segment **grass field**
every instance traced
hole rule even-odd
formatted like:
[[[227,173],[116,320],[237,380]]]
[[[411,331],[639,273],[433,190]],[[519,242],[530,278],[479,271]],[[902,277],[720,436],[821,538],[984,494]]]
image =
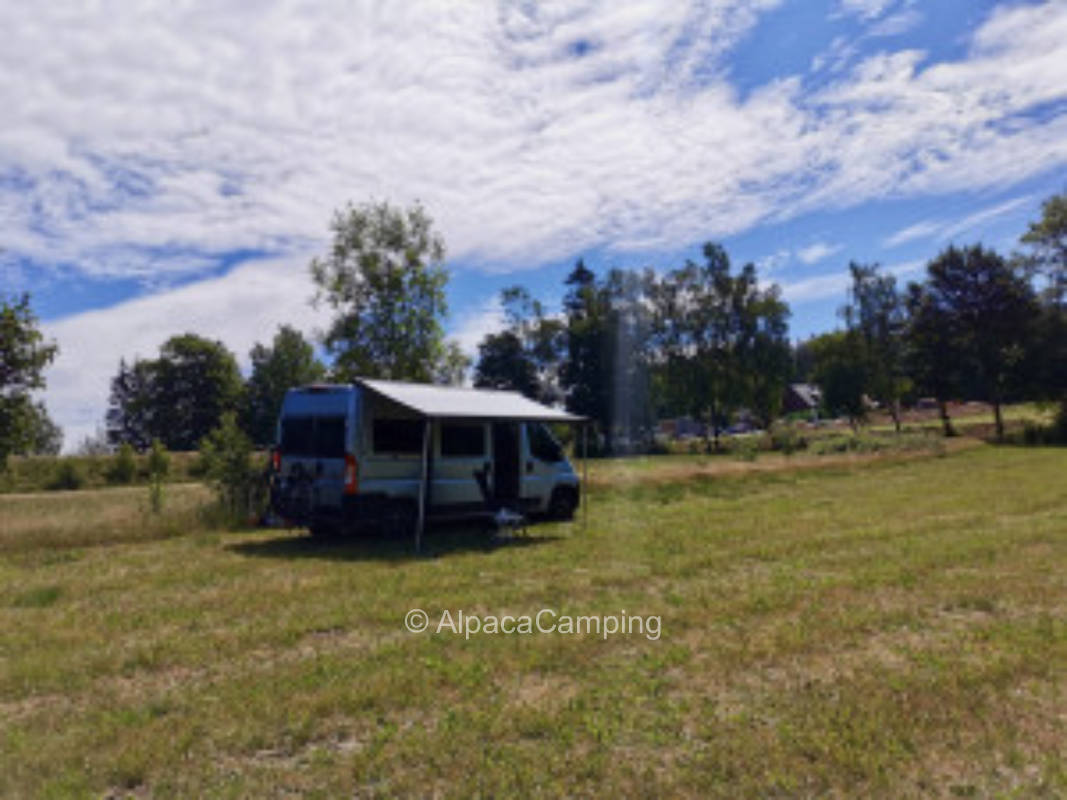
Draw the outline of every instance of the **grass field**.
[[[52,511],[32,496],[0,497],[0,794],[7,796],[479,796],[589,794],[624,796],[1064,796],[1067,783],[1067,450],[972,446],[937,457],[842,458],[811,464],[785,458],[713,470],[707,459],[675,457],[594,464],[590,521],[539,525],[526,537],[495,545],[478,532],[457,529],[430,534],[431,558],[412,559],[407,544],[357,540],[327,545],[286,530],[219,534],[189,526],[184,535],[132,541],[140,502],[113,489],[96,493],[83,519],[97,534],[35,535],[25,519]],[[443,610],[472,614],[659,615],[661,636],[409,634],[402,621],[410,608],[426,609],[434,626]],[[113,536],[99,518],[110,512],[125,535]]]

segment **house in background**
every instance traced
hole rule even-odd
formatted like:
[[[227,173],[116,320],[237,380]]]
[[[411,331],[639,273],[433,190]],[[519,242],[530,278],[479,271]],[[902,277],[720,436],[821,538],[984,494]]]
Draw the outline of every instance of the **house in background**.
[[[817,385],[806,383],[794,383],[787,386],[783,399],[783,413],[807,412],[817,417],[822,398],[822,391]]]
[[[674,419],[667,419],[659,421],[656,432],[661,436],[672,439],[696,437],[704,437],[706,430],[706,425],[702,422],[685,416]]]

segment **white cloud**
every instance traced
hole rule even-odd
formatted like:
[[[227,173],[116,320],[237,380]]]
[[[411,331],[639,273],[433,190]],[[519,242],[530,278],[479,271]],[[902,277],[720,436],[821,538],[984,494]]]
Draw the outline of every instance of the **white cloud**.
[[[470,311],[461,316],[452,327],[450,337],[457,341],[462,351],[473,359],[477,358],[478,346],[486,335],[499,331],[505,326],[505,317],[503,308],[499,300],[499,296],[495,295]]]
[[[986,223],[1003,216],[1033,201],[1031,196],[1022,196],[975,212],[954,223],[945,226],[940,232],[940,239],[949,241],[963,233],[973,231]]]
[[[843,246],[839,244],[831,244],[823,242],[816,242],[809,246],[798,250],[796,255],[800,261],[806,264],[813,264],[830,256],[842,250]]]
[[[848,271],[839,271],[781,284],[782,294],[789,303],[802,303],[837,296],[843,296],[850,279]]]
[[[236,268],[228,275],[43,324],[44,333],[59,344],[59,355],[46,374],[48,386],[46,400],[50,413],[64,429],[66,447],[70,448],[95,431],[104,419],[111,377],[115,376],[120,358],[155,358],[160,347],[170,336],[188,331],[223,341],[247,370],[248,352],[255,342],[270,342],[279,324],[288,323],[310,335],[315,327],[325,325],[326,317],[308,304],[313,289],[307,273],[307,259],[282,259],[256,262]]]
[[[792,257],[792,251],[787,248],[781,248],[773,253],[760,259],[756,263],[756,267],[759,274],[764,274],[776,271],[780,269],[789,263]]]
[[[884,247],[894,247],[919,239],[936,237],[941,241],[953,239],[963,233],[974,231],[984,224],[1010,213],[1032,202],[1034,198],[1030,194],[1011,199],[995,205],[981,209],[956,221],[936,220],[923,220],[895,232],[883,241]]]
[[[452,257],[499,270],[540,264],[585,250],[651,250],[731,235],[763,222],[882,199],[1005,187],[1067,165],[1067,114],[1050,112],[1067,100],[1067,4],[1056,2],[999,7],[974,33],[966,56],[932,65],[917,51],[877,52],[844,71],[859,55],[840,43],[841,70],[823,90],[807,95],[799,78],[777,80],[743,96],[727,80],[726,55],[777,0],[710,0],[692,5],[594,0],[578,5],[347,2],[197,5],[103,0],[96,4],[0,3],[5,45],[0,51],[0,240],[15,259],[96,276],[133,276],[156,286],[202,274],[221,254],[240,249],[290,255],[302,268],[308,252],[326,247],[329,213],[349,199],[422,200],[446,237]],[[97,379],[111,374],[119,356],[183,328],[224,329],[239,350],[252,340],[226,320],[248,319],[242,276],[260,275],[249,265],[229,276],[52,324],[68,343],[48,395],[62,425],[88,425],[83,398],[107,393],[78,368],[83,357]],[[896,7],[884,0],[845,0],[845,7],[863,18],[885,22]],[[303,288],[292,297],[267,294],[297,320],[305,319]],[[825,290],[827,283],[793,286],[800,297]],[[262,310],[271,325],[287,316]]]
[[[0,103],[6,119],[0,134],[0,231],[8,248],[40,264],[68,264],[95,276],[199,275],[218,255],[237,248],[281,252],[324,243],[329,213],[349,198],[386,197],[403,203],[421,197],[444,232],[453,256],[508,270],[595,248],[647,250],[736,233],[764,220],[875,198],[1003,185],[1067,163],[1067,116],[1040,123],[1025,118],[1027,108],[1067,98],[1059,67],[1067,60],[1067,9],[1060,3],[1000,9],[977,31],[968,59],[920,68],[920,53],[873,55],[820,94],[805,97],[798,80],[778,80],[742,98],[726,80],[725,55],[777,0],[714,0],[696,5],[645,2],[550,5],[282,3],[273,6],[146,4],[134,10],[114,0],[76,11],[56,4],[6,4],[0,10],[7,45],[0,53]],[[847,0],[848,10],[875,19],[891,9],[884,0]]]
[[[873,19],[879,17],[889,9],[897,0],[841,0],[840,7],[841,13],[856,15],[865,19]]]
[[[883,247],[895,247],[913,241],[934,236],[943,228],[944,222],[933,220],[923,220],[899,230],[892,234],[883,241]]]
[[[920,24],[923,19],[922,13],[914,9],[907,9],[886,17],[871,25],[865,33],[865,38],[877,38],[898,36],[911,30]]]
[[[780,284],[783,295],[788,302],[797,304],[837,297],[844,301],[851,279],[848,269],[819,275]],[[926,265],[923,260],[914,260],[885,267],[884,272],[893,275],[900,281],[908,278],[918,272]]]

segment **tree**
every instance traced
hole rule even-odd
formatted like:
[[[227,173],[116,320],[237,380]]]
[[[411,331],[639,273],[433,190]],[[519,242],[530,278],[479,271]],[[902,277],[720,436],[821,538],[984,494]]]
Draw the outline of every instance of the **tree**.
[[[852,331],[835,331],[812,338],[807,342],[812,354],[814,379],[821,389],[823,405],[831,415],[847,417],[854,430],[866,417],[866,407],[864,393],[867,382],[866,361],[859,336]]]
[[[881,403],[889,412],[899,434],[901,428],[900,402],[909,385],[904,366],[904,345],[903,334],[906,320],[903,300],[897,290],[894,276],[881,273],[878,264],[866,265],[850,262],[849,269],[852,281],[849,293],[849,302],[841,311],[850,332],[856,338],[864,373],[864,392]]]
[[[107,414],[108,438],[113,445],[127,442],[142,451],[157,437],[168,450],[193,450],[202,437],[217,425],[223,413],[238,408],[242,390],[241,378],[234,355],[220,342],[189,333],[172,337],[162,346],[158,358],[151,360],[136,360],[131,367],[121,360],[118,375],[113,379],[109,409]]]
[[[961,385],[961,367],[955,320],[952,314],[925,285],[913,282],[908,285],[905,300],[908,320],[905,335],[905,365],[919,393],[932,395],[936,399],[945,437],[956,436],[948,410],[948,400],[957,394]]]
[[[462,350],[458,342],[454,341],[449,341],[445,343],[443,354],[435,366],[431,379],[435,384],[457,386],[462,385],[471,364],[471,360]]]
[[[504,289],[501,294],[501,304],[505,312],[506,328],[501,332],[488,334],[479,345],[479,357],[474,380],[475,386],[481,387],[514,390],[540,402],[553,403],[561,399],[562,393],[558,384],[564,334],[564,322],[548,315],[542,303],[532,298],[526,289],[516,286]]]
[[[59,349],[53,342],[46,342],[38,326],[38,322],[30,307],[29,294],[24,294],[17,299],[0,301],[0,470],[5,468],[9,454],[24,451],[33,445],[35,437],[39,435],[41,416],[32,399],[32,392],[45,388],[44,370],[54,359]]]
[[[1067,297],[1067,191],[1047,198],[1042,205],[1042,218],[1031,224],[1027,232],[1021,237],[1021,241],[1031,247],[1031,263],[1039,270],[1045,273],[1048,280],[1048,296],[1055,305],[1062,308]]]
[[[479,355],[474,377],[474,385],[479,388],[487,388],[517,391],[525,396],[533,398],[537,396],[539,389],[536,370],[519,336],[515,331],[509,329],[500,332],[488,334],[478,346]]]
[[[63,430],[51,418],[43,402],[38,401],[30,406],[31,417],[29,440],[25,453],[35,455],[58,455],[63,445]]]
[[[1040,323],[1040,365],[1037,371],[1038,395],[1060,402],[1058,429],[1067,436],[1067,191],[1049,198],[1042,204],[1042,218],[1031,224],[1021,241],[1030,247],[1029,266],[1044,274],[1047,280]]]
[[[200,440],[218,424],[223,414],[237,409],[242,389],[241,377],[234,356],[220,341],[210,340],[192,333],[172,337],[162,346],[155,367],[153,394],[154,401],[153,420],[156,434],[168,450],[191,450],[196,448]]]
[[[787,334],[788,309],[776,286],[761,290],[754,265],[749,264],[733,275],[728,255],[722,246],[709,242],[703,247],[704,264],[690,262],[666,275],[652,293],[655,312],[654,337],[656,370],[663,376],[657,383],[671,400],[674,410],[705,418],[717,449],[719,430],[740,407],[749,406],[766,426],[777,414],[791,368]]]
[[[968,371],[982,397],[993,405],[997,434],[1000,439],[1004,433],[1001,405],[1022,387],[1027,376],[1027,360],[1034,337],[1034,323],[1039,313],[1037,299],[1030,283],[1023,274],[994,251],[976,245],[965,248],[949,247],[928,264],[924,291],[931,315],[928,320],[948,326],[943,341],[949,353]]]
[[[599,291],[595,274],[586,267],[580,258],[564,282],[568,289],[563,301],[565,320],[565,358],[560,373],[560,383],[565,395],[566,408],[574,413],[589,417],[597,422],[610,450],[613,426],[611,395],[611,366],[613,362],[604,294]]]
[[[256,343],[250,351],[251,372],[245,388],[241,425],[256,446],[273,444],[277,420],[286,391],[290,388],[323,380],[327,370],[315,356],[312,346],[299,331],[287,325],[281,325],[269,346]]]
[[[159,427],[154,423],[155,401],[155,362],[137,359],[129,366],[124,359],[120,359],[119,370],[111,382],[108,410],[106,414],[106,439],[113,447],[127,442],[138,451],[146,451]]]
[[[745,402],[766,430],[780,414],[785,391],[793,366],[788,337],[788,320],[790,312],[787,304],[782,300],[779,287],[773,285],[766,289],[759,289],[754,266],[748,264],[742,274],[737,306],[740,328],[738,355]]]
[[[317,288],[314,303],[325,302],[336,313],[322,340],[334,360],[334,378],[348,381],[356,376],[429,382],[439,375],[450,354],[445,343],[442,321],[447,312],[444,290],[449,275],[443,265],[445,247],[429,216],[419,204],[403,210],[384,202],[350,206],[335,214],[332,224],[334,239],[329,255],[312,260],[309,271]]]
[[[814,354],[811,347],[811,341],[816,337],[809,337],[809,339],[796,342],[793,346],[791,352],[792,367],[790,381],[797,383],[810,383],[814,381]]]

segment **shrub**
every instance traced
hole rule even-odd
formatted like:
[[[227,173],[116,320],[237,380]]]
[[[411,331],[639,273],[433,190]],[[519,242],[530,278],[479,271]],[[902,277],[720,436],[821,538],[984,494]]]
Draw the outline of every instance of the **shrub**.
[[[59,463],[52,481],[46,487],[51,490],[68,491],[78,490],[85,485],[85,475],[77,462],[67,459],[63,459]]]
[[[266,499],[266,484],[263,471],[252,464],[253,447],[250,438],[240,429],[232,412],[223,415],[220,425],[204,438],[200,444],[201,456],[206,481],[215,488],[220,507],[231,523],[237,523],[261,511]]]
[[[170,467],[170,457],[160,440],[156,438],[152,443],[148,456],[147,463],[149,483],[149,498],[151,510],[156,514],[161,514],[164,502],[164,495],[163,484]]]
[[[754,435],[740,435],[729,438],[728,446],[729,452],[741,461],[755,461],[758,457],[760,449],[760,441],[758,436]]]
[[[1052,426],[1051,432],[1051,442],[1061,444],[1067,444],[1067,400],[1061,404]]]
[[[779,451],[786,455],[790,455],[807,447],[807,440],[801,435],[792,421],[779,421],[772,426],[770,434],[771,446],[773,450]]]
[[[112,462],[106,472],[107,482],[113,484],[130,484],[135,480],[137,472],[137,465],[133,447],[128,443],[122,443],[116,455],[112,457]]]

